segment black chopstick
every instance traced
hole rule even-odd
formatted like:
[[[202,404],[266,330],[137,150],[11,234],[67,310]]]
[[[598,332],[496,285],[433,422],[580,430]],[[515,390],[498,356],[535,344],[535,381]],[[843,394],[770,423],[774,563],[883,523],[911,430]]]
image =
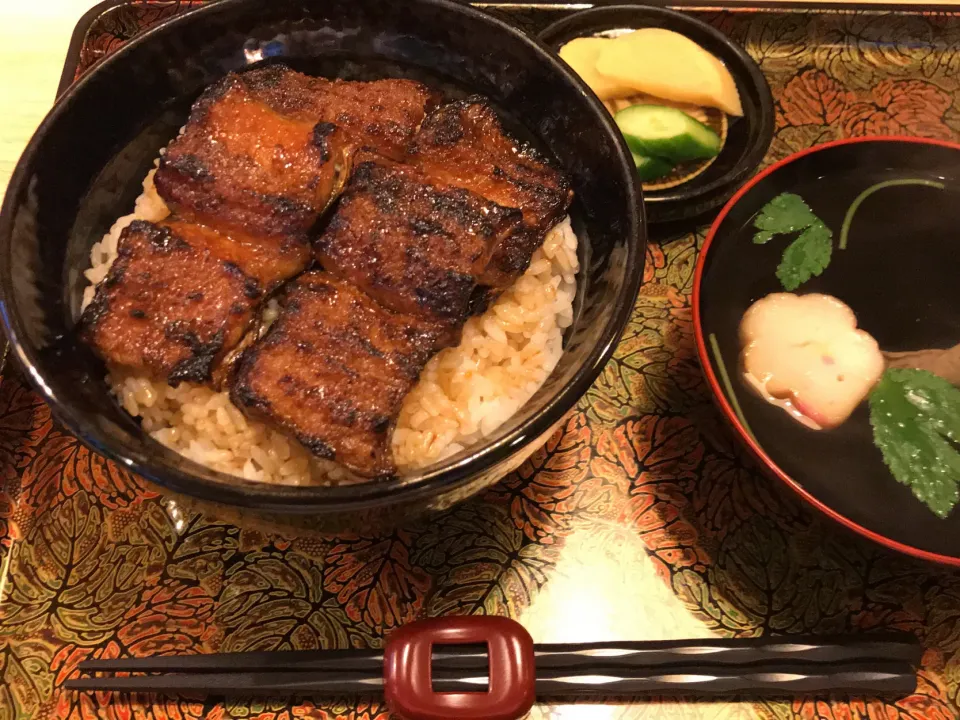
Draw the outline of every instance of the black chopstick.
[[[911,634],[892,633],[849,637],[797,637],[723,638],[675,641],[605,642],[574,644],[539,644],[534,647],[537,673],[558,669],[593,671],[604,669],[645,668],[695,664],[699,666],[742,666],[775,662],[840,663],[858,661],[902,661],[919,665],[922,649]],[[90,660],[79,663],[79,670],[91,672],[233,672],[330,670],[347,672],[382,671],[383,654],[379,651],[350,649],[271,652],[255,652]],[[434,666],[446,669],[485,670],[487,666],[487,649],[481,645],[451,645],[438,648],[433,653]]]
[[[270,651],[191,655],[179,655],[131,658],[102,659],[82,661],[78,666],[81,671],[94,672],[204,672],[309,671],[328,670],[350,672],[382,672],[383,662],[383,653],[375,650],[351,650]],[[486,661],[486,652],[482,646],[476,646],[476,668]]]
[[[618,697],[654,694],[695,694],[699,696],[721,696],[740,693],[783,697],[808,694],[903,695],[913,692],[916,686],[915,668],[908,663],[896,661],[847,665],[827,664],[782,664],[775,667],[727,667],[708,671],[693,665],[665,672],[654,670],[613,673],[575,674],[554,671],[536,679],[536,695],[541,698],[587,697],[591,696]],[[379,695],[383,688],[383,678],[369,674],[321,671],[175,674],[85,678],[66,681],[70,689],[168,694],[197,692],[222,696],[296,694],[309,695],[366,696]],[[487,684],[487,676],[447,670],[434,673],[433,686],[436,692],[484,692]]]
[[[740,694],[782,698],[804,695],[904,696],[916,690],[916,669],[907,662],[856,664],[847,667],[835,665],[785,665],[768,668],[743,668],[729,667],[709,672],[693,667],[690,672],[673,672],[634,676],[597,675],[589,676],[579,675],[536,679],[536,694],[539,699],[561,699],[567,697],[632,697],[640,695],[677,695],[724,696]]]
[[[537,697],[602,696],[632,696],[650,694],[728,695],[738,693],[782,697],[799,694],[908,694],[916,688],[916,670],[922,650],[913,635],[895,634],[840,638],[771,638],[535,645]],[[167,673],[114,677],[95,677],[67,680],[66,687],[74,689],[158,693],[199,692],[218,695],[303,694],[353,696],[380,695],[383,691],[383,654],[375,650],[320,650],[316,651],[262,652],[84,661],[79,668],[87,672]],[[487,653],[483,645],[440,646],[433,655],[433,686],[439,692],[484,691],[487,680]]]
[[[606,668],[668,668],[672,666],[695,664],[700,667],[760,665],[782,663],[813,663],[836,664],[849,662],[900,661],[915,665],[920,663],[922,649],[914,636],[902,633],[886,633],[851,637],[789,637],[719,638],[696,641],[651,641],[628,643],[612,642],[584,644],[545,644],[535,646],[537,672],[542,668],[561,668],[591,671]]]
[[[139,675],[127,677],[98,677],[73,679],[65,682],[65,688],[81,690],[101,690],[169,694],[194,692],[227,696],[271,694],[332,694],[338,696],[373,696],[383,693],[383,678],[379,675],[317,671],[300,671],[296,672],[229,672],[190,674]]]

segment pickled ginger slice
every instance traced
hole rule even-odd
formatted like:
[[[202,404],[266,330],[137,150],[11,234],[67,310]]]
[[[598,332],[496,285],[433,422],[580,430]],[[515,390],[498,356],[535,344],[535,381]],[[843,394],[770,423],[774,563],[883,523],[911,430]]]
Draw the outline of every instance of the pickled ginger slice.
[[[743,116],[742,104],[733,75],[720,60],[684,35],[662,28],[645,28],[619,36],[603,45],[596,61],[596,72],[614,85],[631,87],[637,91],[669,100],[716,108],[734,116]]]
[[[581,37],[572,40],[561,47],[559,51],[560,56],[581,78],[601,100],[610,100],[628,97],[636,92],[632,86],[607,77],[599,73],[596,68],[597,61],[601,52],[614,39],[599,37]]]

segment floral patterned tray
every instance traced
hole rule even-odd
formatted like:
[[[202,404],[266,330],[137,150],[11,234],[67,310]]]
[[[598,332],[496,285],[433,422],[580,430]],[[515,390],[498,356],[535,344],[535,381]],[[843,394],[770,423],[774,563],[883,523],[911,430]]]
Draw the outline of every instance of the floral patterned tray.
[[[803,505],[790,491],[762,475],[734,442],[711,403],[694,353],[689,293],[703,228],[650,244],[643,288],[619,351],[561,432],[516,473],[482,496],[428,522],[412,523],[384,536],[278,535],[247,517],[234,526],[180,507],[140,480],[85,449],[59,425],[13,367],[0,380],[0,718],[387,718],[380,704],[195,701],[69,693],[60,687],[85,657],[377,645],[391,628],[418,617],[446,613],[495,613],[517,617],[542,642],[902,629],[918,633],[926,648],[917,694],[894,704],[837,699],[752,703],[713,703],[652,699],[629,705],[538,706],[531,717],[575,720],[643,718],[820,718],[946,720],[960,716],[960,574],[890,553],[839,528]],[[746,46],[769,77],[777,103],[777,132],[767,163],[817,142],[850,135],[897,133],[960,139],[960,13],[685,7]],[[78,31],[65,74],[68,83],[141,30],[197,3],[129,0],[90,12]],[[531,32],[571,10],[565,6],[493,6]]]

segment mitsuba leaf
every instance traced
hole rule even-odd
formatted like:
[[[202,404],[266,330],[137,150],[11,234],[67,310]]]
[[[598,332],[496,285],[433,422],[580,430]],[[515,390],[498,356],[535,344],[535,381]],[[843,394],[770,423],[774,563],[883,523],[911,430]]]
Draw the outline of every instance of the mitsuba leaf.
[[[778,235],[801,232],[786,249],[775,273],[786,291],[792,291],[813,277],[821,274],[830,262],[832,251],[832,232],[812,211],[800,196],[792,193],[782,193],[766,204],[754,218],[754,226],[757,230],[753,238],[754,244],[765,244]]]
[[[894,477],[905,485],[939,517],[945,518],[957,504],[960,476],[960,390],[945,380],[926,371],[911,369],[888,369],[870,395],[870,416],[875,442]]]
[[[776,273],[783,287],[789,291],[793,291],[812,277],[820,275],[830,262],[832,251],[832,232],[818,220],[802,232],[785,250]]]
[[[754,221],[754,227],[759,231],[753,240],[761,245],[775,235],[795,232],[806,228],[820,221],[800,196],[792,193],[782,193],[766,204],[760,211]]]

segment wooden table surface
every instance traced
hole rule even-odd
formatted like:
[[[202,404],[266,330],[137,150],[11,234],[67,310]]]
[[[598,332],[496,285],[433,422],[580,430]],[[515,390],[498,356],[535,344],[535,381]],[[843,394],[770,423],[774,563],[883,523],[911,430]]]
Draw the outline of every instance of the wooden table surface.
[[[3,110],[0,114],[0,196],[4,193],[16,163],[31,135],[52,105],[73,28],[84,13],[100,0],[0,0],[0,100]]]
[[[0,115],[0,197],[4,193],[11,174],[18,159],[34,130],[52,105],[72,31],[80,17],[101,0],[0,0],[0,99],[3,111]],[[919,0],[905,0],[905,4],[924,4]]]

